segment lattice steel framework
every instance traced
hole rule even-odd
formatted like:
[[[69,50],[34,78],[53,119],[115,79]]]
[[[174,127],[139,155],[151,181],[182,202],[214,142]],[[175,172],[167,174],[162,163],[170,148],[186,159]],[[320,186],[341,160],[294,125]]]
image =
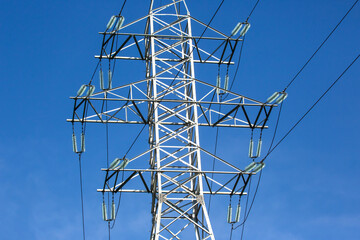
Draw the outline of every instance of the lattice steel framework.
[[[146,79],[122,86],[110,88],[84,97],[74,97],[75,103],[73,118],[68,121],[75,122],[133,124],[147,124],[149,131],[149,149],[142,153],[129,159],[128,168],[103,169],[106,173],[103,189],[98,192],[113,192],[152,193],[152,227],[150,239],[180,239],[182,232],[190,226],[194,228],[196,239],[215,239],[205,202],[204,195],[246,195],[245,189],[252,173],[246,172],[204,149],[200,145],[199,126],[262,129],[266,128],[266,123],[274,105],[263,103],[196,79],[194,63],[228,65],[234,64],[232,59],[240,38],[235,38],[210,27],[207,30],[212,33],[212,37],[202,36],[201,42],[215,42],[212,52],[198,47],[200,37],[192,35],[192,23],[205,27],[204,23],[190,16],[185,0],[169,0],[162,6],[152,0],[148,15],[126,25],[119,31],[108,31],[100,33],[104,36],[101,54],[95,57],[102,59],[140,60],[146,63]],[[144,33],[125,33],[127,29],[142,22],[146,24]],[[204,159],[216,159],[216,171],[212,170],[210,160],[204,164]],[[111,43],[116,37],[122,39],[118,47]],[[120,181],[119,173],[125,174],[125,181]],[[128,49],[135,49],[136,55],[130,51],[131,56],[127,55]],[[104,111],[103,104],[106,100],[109,108]],[[131,181],[135,187],[130,189]]]

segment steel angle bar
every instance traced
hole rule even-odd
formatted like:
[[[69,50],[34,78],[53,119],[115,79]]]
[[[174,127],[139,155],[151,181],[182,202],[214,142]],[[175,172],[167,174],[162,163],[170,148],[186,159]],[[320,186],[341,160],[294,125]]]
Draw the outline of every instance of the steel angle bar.
[[[145,193],[150,194],[144,189],[145,190],[137,189],[121,189],[117,192],[132,193]],[[219,192],[215,195],[221,195],[226,196],[230,195],[247,195],[246,191],[242,194],[241,193],[236,191],[232,194],[231,193],[231,191],[227,191],[229,192]],[[112,188],[103,190],[102,187],[101,189],[97,189],[97,192],[114,192],[114,190]],[[180,195],[187,194],[187,192],[185,191],[175,191],[171,193],[174,194],[182,194]],[[204,196],[205,195],[209,195],[214,193],[210,193],[210,191],[203,191]],[[169,191],[163,190],[162,191],[163,193],[167,193]],[[153,195],[153,192],[152,193]]]
[[[211,30],[228,39],[230,37],[225,34],[216,29],[215,29],[210,26],[207,25],[209,24],[206,24],[195,18],[191,16],[189,16],[191,19],[206,27]]]
[[[173,134],[171,139],[167,139],[165,142],[165,139],[163,143],[164,143],[169,140],[174,139],[175,139],[184,144],[187,145],[190,143],[186,141],[188,140],[181,139],[176,135]],[[160,131],[166,134],[168,134],[170,133],[166,131],[160,128],[159,127],[159,131]],[[183,126],[186,127],[186,125]],[[162,147],[164,147],[163,145]]]
[[[181,147],[180,148],[173,152],[171,153],[174,155],[186,149],[190,151],[190,150],[187,145]],[[171,156],[166,156],[162,158],[161,157],[160,162],[162,162],[169,158]]]
[[[161,225],[163,228],[164,229],[168,232],[173,236],[171,239],[175,238],[174,237],[178,239],[179,240],[181,239],[179,238],[174,234],[176,233],[174,233],[168,229],[163,227],[165,227],[162,223]]]
[[[199,168],[196,167],[191,165],[190,164],[185,162],[179,158],[176,160],[179,161],[183,163],[184,165],[189,167],[189,171],[190,169],[194,169],[195,171],[199,171]],[[174,158],[176,158],[175,156],[168,152],[163,149],[160,149],[160,151],[162,151],[167,154],[168,154]],[[161,170],[165,169],[163,168],[165,167],[161,167]],[[184,172],[186,172],[185,170]]]
[[[196,104],[188,105],[186,105],[180,104],[184,107],[180,109],[178,109],[175,111],[172,109],[168,108],[164,105],[163,104],[159,104],[159,108],[163,110],[169,114],[167,115],[166,115],[157,121],[160,123],[163,122],[168,119],[174,116],[175,116],[180,120],[187,123],[188,124],[192,125],[196,123],[187,119],[186,116],[182,116],[181,113],[196,106]]]
[[[187,59],[185,59],[183,60],[179,62],[178,62],[172,66],[164,70],[163,70],[156,74],[156,77],[162,75],[169,70],[173,69],[180,65],[185,63],[186,62],[190,60]]]
[[[165,228],[168,228],[169,227],[178,220],[182,217],[186,217],[184,216],[197,205],[197,203],[195,204],[181,213],[178,212],[179,216],[174,219],[174,220],[167,224]],[[177,212],[174,208],[172,208],[174,212],[175,211]],[[160,233],[162,231],[161,229]],[[170,206],[169,207],[170,209]]]
[[[197,36],[189,36],[167,35],[153,34],[149,34],[129,33],[121,33],[119,32],[115,33],[103,32],[99,32],[99,34],[106,35],[112,35],[127,36],[129,35],[143,37],[146,39],[148,39],[152,37],[156,39],[154,40],[161,39],[175,40],[182,39],[190,39],[194,40],[198,39],[205,40],[224,41],[228,40],[233,41],[242,41],[242,39],[227,38],[223,37],[224,38],[216,37],[211,37],[201,36],[203,37]]]
[[[182,188],[186,193],[190,194],[194,197],[196,197],[196,194],[192,192],[192,190],[185,186],[185,184],[198,177],[197,175],[192,176],[186,181],[182,183],[180,183],[176,181],[170,177],[163,173],[160,175],[172,182],[176,185],[176,187],[170,190],[166,193],[165,192],[165,196],[167,196],[172,193],[176,190]]]
[[[168,155],[169,157],[171,156],[175,159],[170,162],[162,166],[161,166],[160,170],[164,169],[171,165],[177,161],[179,160],[177,159],[182,159],[188,157],[188,156],[197,152],[197,149],[190,151],[183,155],[179,157],[176,157],[176,156],[172,154],[173,155]]]
[[[176,237],[178,235],[187,228],[190,224],[191,223],[187,223],[185,226],[176,233]],[[170,240],[171,240],[171,239],[170,238]]]
[[[164,6],[153,9],[152,9],[151,13],[155,14],[173,5],[183,1],[184,0],[176,0],[178,1],[173,1],[172,3],[165,5]]]
[[[200,225],[192,219],[189,217],[185,215],[183,215],[184,217],[195,225],[202,229],[202,230],[206,232],[206,233],[211,235],[211,234],[208,229],[207,229]],[[171,202],[164,201],[165,204],[172,208],[180,214],[182,213],[182,210],[177,208],[176,206],[172,206]],[[199,204],[198,201],[197,204]]]
[[[181,73],[183,75],[188,77],[188,80],[191,80],[191,75],[187,74],[185,71],[185,70],[178,69],[177,67],[175,67],[171,68],[180,74]],[[163,61],[159,59],[156,59],[159,61],[164,64],[168,66],[174,66],[169,63],[165,61]],[[184,58],[182,59],[187,59],[186,61],[188,62],[189,59],[188,58]],[[171,74],[176,76],[179,74],[176,74],[176,75],[171,72]],[[161,66],[157,64],[158,67],[162,68]]]
[[[123,185],[124,187],[126,183],[132,179],[138,176],[139,174],[137,172],[133,172],[127,179],[113,188],[109,190],[113,190],[114,192],[114,189],[116,193],[117,192],[121,189],[122,189]]]
[[[203,148],[202,149],[199,145],[200,150],[214,158],[215,158],[220,161],[227,165],[228,166],[234,169],[243,174],[246,174],[246,172],[245,172],[231,164],[217,156],[211,153]]]
[[[182,22],[183,21],[187,20],[187,17],[183,18],[181,18],[169,24],[159,19],[160,18],[153,17],[154,22],[155,22],[163,27],[152,34],[155,35],[163,31],[168,29],[175,34],[179,36],[183,36],[180,34],[185,34],[185,36],[188,35],[175,27],[172,27],[175,25]],[[176,30],[180,32],[180,33],[173,31]]]
[[[172,132],[168,132],[164,130],[162,130],[165,135],[159,138],[159,145],[161,142],[162,141],[172,137],[173,135],[174,137],[174,133]],[[182,126],[178,128],[173,130],[175,132],[179,132],[183,130],[188,130],[188,126]],[[188,145],[187,143],[184,147]],[[160,161],[162,160],[161,158]]]
[[[211,181],[223,188],[224,188],[230,192],[233,191],[231,189],[220,183],[208,176],[207,178]],[[219,192],[217,191],[213,194],[217,194]]]
[[[224,61],[220,63],[218,61],[214,61],[208,60],[206,62],[202,62],[204,61],[193,59],[194,63],[199,63],[216,64],[220,64],[233,65],[236,63],[234,62]],[[140,57],[121,56],[116,56],[111,59],[124,60],[139,60],[143,61],[147,59],[149,57],[147,57],[144,59],[143,59]],[[182,60],[182,59],[161,58],[157,58],[157,60],[160,60],[164,62],[178,62]],[[95,58],[100,58],[100,56],[99,55],[95,55]],[[108,59],[107,55],[101,58]]]
[[[177,60],[177,61],[182,59],[181,55],[180,57],[175,51],[172,50],[176,50],[177,52],[181,52],[178,49],[174,48],[175,49],[168,49],[167,52],[172,54],[176,57],[178,58],[176,59],[171,59],[167,58],[167,59],[175,61]],[[155,38],[156,42],[157,40],[156,46],[158,46],[160,48],[164,47],[168,47],[171,46],[163,42],[158,39]],[[163,59],[163,60],[166,58],[161,58],[157,57],[156,59]]]
[[[155,64],[156,66],[157,67],[167,73],[172,75],[176,77],[177,74],[173,73],[175,72],[171,72],[174,70],[178,72],[178,69],[176,67],[172,67],[174,65],[169,65],[167,66],[171,66],[170,70],[169,68],[165,68],[165,67],[158,65],[160,64]],[[180,61],[177,61],[178,64]],[[164,63],[166,62],[162,62],[160,63]],[[159,62],[158,60],[157,62]]]
[[[173,22],[169,24],[169,23],[159,18],[155,15],[153,18],[155,22],[163,27],[163,28],[155,32],[154,34],[156,34],[167,29],[168,29],[175,34],[179,36],[189,36],[188,33],[181,30],[181,25],[182,22],[188,20],[189,17],[187,16],[183,17],[179,17]],[[180,27],[175,27],[178,23],[180,26]]]
[[[175,133],[175,137],[176,136],[179,136],[181,138],[188,144],[194,144],[192,145],[196,146],[196,143],[195,143],[189,139],[186,139],[186,138],[182,136],[177,134],[173,131],[165,126],[166,125],[160,124],[162,125],[158,125],[160,126],[164,129],[169,132],[171,132]]]
[[[139,171],[143,173],[146,172],[159,172],[164,173],[162,172],[180,173],[191,173],[204,174],[202,175],[209,174],[234,174],[251,175],[255,175],[257,174],[249,172],[233,171],[203,171],[205,170],[197,171],[189,170],[185,172],[184,172],[184,170],[173,169],[175,170],[169,169],[165,169],[167,170],[161,169],[120,169],[122,170],[116,169],[112,169],[102,168],[101,171],[126,171],[124,172],[128,171],[130,172]]]
[[[213,194],[215,194],[224,188],[228,189],[229,190],[228,186],[227,188],[226,186],[231,182],[238,176],[236,175],[234,176],[224,184],[222,184],[222,186]]]
[[[230,111],[223,116],[223,117],[213,124],[213,128],[214,127],[219,123],[221,122],[231,114],[239,108],[239,105],[235,107]]]
[[[162,184],[162,188],[165,189],[174,185],[175,185],[174,183],[169,180],[165,181]],[[171,178],[175,180],[184,175],[188,173],[186,172],[179,172],[181,173],[177,174]]]
[[[181,100],[186,97],[185,96],[184,93],[180,92],[179,89],[185,88],[192,83],[189,81],[179,81],[178,83],[172,86],[164,83],[156,85],[163,89],[162,91],[161,91],[159,96],[162,96],[161,100],[168,101],[176,102],[181,103],[185,101]],[[167,95],[173,96],[173,95],[179,98],[180,99],[165,99],[165,96],[169,96]],[[189,102],[193,100],[189,96],[189,100],[185,102]],[[157,101],[159,99],[158,97]]]
[[[187,96],[177,90],[183,88],[184,88],[191,84],[191,81],[189,80],[187,81],[183,80],[181,81],[180,81],[174,85],[173,86],[166,84],[163,82],[158,84],[157,86],[158,86],[164,89],[164,90],[159,93],[159,98],[162,98],[162,100],[167,101],[169,100],[163,98],[166,96],[172,94],[175,92],[181,95],[182,97],[180,101],[180,99],[177,101],[181,102],[184,102],[184,98],[191,99],[189,100],[185,100],[186,103],[187,102],[195,100],[189,96]],[[164,92],[165,92],[165,94],[161,94]]]
[[[154,55],[153,53],[153,57],[155,57],[161,54],[166,52],[170,52],[171,48],[172,49],[176,50],[176,47],[188,41],[189,40],[181,40],[183,41],[178,41],[172,44],[173,45],[164,44],[168,46],[164,48],[163,48],[160,50],[156,52],[155,53]]]

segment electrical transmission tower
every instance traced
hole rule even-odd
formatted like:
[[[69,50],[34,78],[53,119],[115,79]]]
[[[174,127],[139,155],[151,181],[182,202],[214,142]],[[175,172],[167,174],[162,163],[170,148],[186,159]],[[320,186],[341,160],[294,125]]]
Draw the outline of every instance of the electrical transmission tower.
[[[109,167],[101,170],[107,173],[103,186],[98,192],[122,193],[148,193],[152,195],[152,226],[150,239],[181,239],[181,234],[185,231],[193,231],[196,239],[215,239],[205,200],[208,195],[246,195],[245,188],[253,172],[244,170],[213,154],[201,147],[200,143],[199,128],[216,127],[249,128],[253,130],[267,128],[266,123],[274,105],[254,100],[228,90],[229,79],[226,75],[223,85],[219,78],[216,86],[196,78],[195,71],[195,64],[210,64],[228,67],[234,64],[232,60],[236,49],[243,36],[227,35],[207,25],[191,16],[185,0],[164,0],[164,5],[160,5],[158,1],[152,0],[148,15],[122,26],[124,20],[123,16],[114,16],[109,23],[106,31],[102,32],[103,40],[101,54],[95,58],[112,63],[116,60],[137,60],[145,62],[146,72],[145,79],[121,86],[116,86],[116,77],[109,68],[107,88],[104,84],[103,70],[100,69],[100,91],[94,91],[94,85],[84,85],[75,100],[73,118],[68,120],[74,123],[127,124],[147,125],[149,134],[149,148],[135,156],[119,158]],[[193,35],[192,30],[195,24],[200,28],[208,30],[206,35]],[[145,31],[138,33],[131,31],[145,25]],[[212,167],[213,158],[216,163],[216,171]],[[209,48],[200,48],[200,43]],[[89,90],[83,97],[85,89]],[[124,178],[120,180],[122,173]]]

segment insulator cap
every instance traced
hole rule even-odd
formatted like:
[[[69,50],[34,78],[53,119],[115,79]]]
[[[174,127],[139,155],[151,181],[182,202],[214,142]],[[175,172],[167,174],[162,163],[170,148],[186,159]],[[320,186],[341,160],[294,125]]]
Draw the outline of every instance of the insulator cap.
[[[237,35],[241,28],[243,24],[239,22],[238,24],[237,22],[237,24],[233,30],[231,34],[232,36]]]
[[[238,204],[237,207],[235,218],[235,222],[239,222],[240,218],[241,208],[240,204]]]
[[[73,132],[72,137],[73,150],[75,153],[79,152],[77,150],[77,146],[76,137],[74,133]]]
[[[121,28],[124,22],[125,18],[122,16],[120,16],[115,28],[115,31],[119,31]]]
[[[78,97],[83,95],[87,87],[86,85],[82,85],[79,89],[77,93],[77,95]]]
[[[100,69],[99,74],[100,88],[100,89],[105,90],[104,83],[104,78],[102,69]]]
[[[249,145],[249,151],[248,155],[251,159],[253,156],[253,139],[251,139]]]
[[[265,163],[259,163],[253,171],[254,173],[258,173],[260,171],[265,167]]]
[[[108,29],[112,28],[115,22],[116,18],[116,16],[112,16],[109,21],[107,25],[107,29]]]
[[[107,211],[105,202],[103,202],[102,205],[102,216],[104,221],[107,221]]]
[[[227,222],[230,223],[231,223],[232,217],[232,207],[230,203],[228,207],[227,218]]]
[[[243,29],[242,29],[240,33],[240,37],[243,37],[248,31],[251,25],[249,24],[251,23],[245,23],[245,25]]]
[[[250,163],[247,167],[245,167],[244,171],[247,172],[248,172],[255,168],[256,167],[256,163],[254,162]]]
[[[113,169],[119,165],[121,159],[119,158],[117,158],[110,164],[109,169]]]
[[[259,139],[257,147],[256,156],[256,158],[260,157],[262,145],[262,139]]]

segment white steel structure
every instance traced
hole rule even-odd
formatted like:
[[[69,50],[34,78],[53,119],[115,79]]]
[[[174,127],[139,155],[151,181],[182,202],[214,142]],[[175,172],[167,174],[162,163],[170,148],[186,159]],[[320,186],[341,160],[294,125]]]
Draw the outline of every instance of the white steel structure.
[[[148,15],[124,26],[118,31],[106,31],[101,33],[104,37],[101,55],[95,56],[100,59],[137,60],[145,62],[146,68],[146,79],[122,86],[114,87],[83,97],[74,97],[75,103],[73,118],[68,121],[84,123],[147,124],[149,132],[149,149],[128,159],[129,165],[125,168],[104,169],[106,176],[103,188],[98,192],[113,192],[148,193],[152,195],[152,226],[150,239],[180,239],[183,232],[192,228],[196,239],[215,239],[205,200],[207,195],[246,195],[245,189],[252,173],[243,171],[238,167],[202,148],[200,144],[199,127],[225,127],[259,129],[266,129],[266,122],[274,105],[266,104],[229,91],[224,87],[211,85],[208,81],[199,81],[195,75],[195,64],[202,63],[225,65],[233,65],[232,59],[237,45],[243,39],[227,35],[210,27],[206,30],[213,36],[193,36],[191,24],[197,24],[204,29],[207,25],[190,16],[185,0],[164,0],[164,5],[160,7],[159,2],[152,0]],[[145,31],[141,33],[127,33],[127,29],[145,23]],[[202,43],[215,47],[210,51],[199,47],[200,38]],[[122,41],[117,48],[113,43],[116,36]],[[128,49],[135,49],[136,55],[127,55]],[[212,159],[216,159],[216,170],[212,169]],[[124,180],[120,181],[119,173],[126,175]],[[106,111],[103,107],[105,100],[109,107]],[[112,84],[116,83],[116,77]]]

